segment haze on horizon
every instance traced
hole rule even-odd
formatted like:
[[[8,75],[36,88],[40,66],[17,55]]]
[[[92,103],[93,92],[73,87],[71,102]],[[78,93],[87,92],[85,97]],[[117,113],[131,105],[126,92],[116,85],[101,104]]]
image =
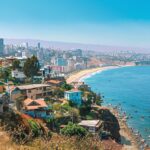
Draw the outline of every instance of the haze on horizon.
[[[149,43],[150,35],[150,0],[126,0],[124,1],[118,0],[56,0],[2,0],[0,2],[1,7],[0,20],[0,37],[7,38],[40,39],[42,40],[55,41],[71,42],[93,44],[108,45],[112,45],[138,47],[150,48],[150,41]]]

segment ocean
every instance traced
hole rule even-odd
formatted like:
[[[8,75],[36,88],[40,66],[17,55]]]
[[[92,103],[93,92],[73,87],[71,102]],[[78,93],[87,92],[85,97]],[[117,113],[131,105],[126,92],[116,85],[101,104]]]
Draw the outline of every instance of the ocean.
[[[128,127],[133,128],[135,133],[139,132],[141,135],[143,137],[150,146],[150,66],[133,66],[131,67],[125,67],[112,69],[103,71],[84,78],[84,82],[88,84],[92,89],[94,92],[99,93],[103,96],[104,96],[103,101],[103,105],[108,106],[112,103],[112,106],[118,106],[118,104],[121,108],[120,113],[124,113],[124,112],[130,117],[127,121]]]

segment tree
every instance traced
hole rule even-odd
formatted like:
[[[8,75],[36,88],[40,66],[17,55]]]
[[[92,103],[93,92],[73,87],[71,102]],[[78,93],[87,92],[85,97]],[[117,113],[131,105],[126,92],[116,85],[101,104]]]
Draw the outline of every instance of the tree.
[[[67,126],[66,126],[62,129],[61,130],[61,134],[65,135],[66,136],[74,136],[83,137],[87,135],[87,130],[84,128],[76,124],[74,124],[70,122],[69,122]]]
[[[19,60],[15,60],[14,62],[13,60],[12,68],[13,70],[18,69],[20,69],[20,61]]]
[[[61,87],[62,89],[67,90],[71,90],[73,87],[69,84],[68,84],[65,82]]]
[[[36,76],[40,68],[39,62],[37,58],[38,57],[33,56],[32,57],[27,59],[24,65],[23,70],[25,75],[30,78],[31,77],[32,79],[35,74]]]
[[[10,69],[8,68],[3,69],[5,70],[1,70],[0,74],[0,78],[4,79],[5,82],[7,82],[10,76]]]
[[[79,107],[79,112],[81,116],[85,116],[91,111],[91,107],[87,105],[83,105]]]
[[[64,96],[64,91],[60,88],[55,89],[52,93],[52,97],[53,96],[57,98],[63,98]]]
[[[69,113],[72,119],[72,122],[77,122],[79,119],[80,115],[79,114],[79,110],[75,108],[70,108],[72,109],[69,109],[68,113]]]

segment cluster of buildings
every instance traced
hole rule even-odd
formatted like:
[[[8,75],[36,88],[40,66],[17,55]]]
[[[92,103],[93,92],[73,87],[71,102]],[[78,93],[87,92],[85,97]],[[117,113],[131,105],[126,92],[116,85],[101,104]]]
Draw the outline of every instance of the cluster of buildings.
[[[11,67],[13,62],[13,61],[18,60],[20,61],[20,68],[23,68],[24,64],[27,59],[28,58],[33,56],[33,55],[37,57],[39,61],[41,67],[40,71],[41,73],[41,77],[36,77],[42,79],[43,77],[46,78],[53,77],[64,76],[71,72],[87,68],[87,57],[85,57],[82,50],[81,49],[69,50],[68,51],[56,50],[41,47],[41,43],[37,43],[37,46],[33,47],[28,44],[29,43],[24,43],[20,45],[4,45],[4,40],[0,38],[0,68],[4,68]],[[17,70],[12,70],[12,74],[11,72],[12,77],[21,80],[21,81],[25,79],[25,74],[24,76],[23,70]]]
[[[18,81],[22,81],[18,83],[20,84],[15,85],[12,83],[6,83],[0,82],[0,113],[2,113],[9,108],[15,109],[20,112],[28,115],[34,118],[49,119],[54,117],[54,114],[52,110],[52,106],[46,102],[46,98],[53,98],[52,94],[54,90],[62,86],[65,82],[65,77],[71,72],[89,68],[91,64],[91,67],[95,67],[94,64],[96,62],[96,66],[100,64],[95,60],[90,64],[90,55],[85,55],[83,51],[80,49],[71,50],[65,51],[49,49],[42,48],[40,43],[37,43],[37,46],[33,47],[29,46],[29,44],[25,43],[21,45],[4,45],[4,40],[0,38],[0,69],[7,68],[11,67],[14,61],[19,60],[19,69],[14,69],[12,68],[11,73],[11,77],[16,79]],[[71,84],[73,88],[67,91],[64,91],[64,95],[63,99],[74,103],[79,107],[85,99],[84,99],[82,91],[78,89],[82,88],[86,89],[90,91],[90,87],[83,82],[73,82]],[[26,77],[24,73],[23,68],[25,63],[28,58],[33,56],[34,54],[38,59],[41,67],[38,76],[33,76],[33,83],[31,84],[25,82]],[[99,120],[83,120],[78,124],[84,127],[90,132],[95,133],[99,128],[101,124]],[[62,99],[57,98],[58,101]]]
[[[9,99],[10,103],[15,103],[16,108],[20,111],[33,117],[45,118],[52,117],[51,107],[46,104],[45,98],[51,96],[54,87],[60,87],[64,82],[64,77],[69,73],[76,70],[85,69],[87,66],[87,59],[83,56],[83,52],[79,49],[67,51],[48,50],[41,47],[39,42],[36,47],[29,47],[28,43],[23,44],[18,46],[14,45],[4,45],[4,40],[0,38],[0,69],[12,67],[14,61],[17,60],[19,61],[19,69],[11,69],[11,77],[17,79],[21,85],[15,85],[7,83],[2,83],[0,86],[0,98],[3,102],[3,93],[6,92],[10,95]],[[27,84],[23,81],[27,78],[26,77],[23,71],[23,68],[27,58],[32,56],[36,55],[40,63],[41,68],[37,76],[33,76],[33,84]],[[77,104],[77,105],[81,105],[82,101],[82,92],[78,90],[76,86],[73,86],[76,88],[69,91],[65,91],[64,95],[64,99],[71,101]],[[3,110],[3,105],[1,105],[1,113]],[[35,82],[40,79],[40,82]]]
[[[20,85],[14,86],[16,85],[10,85],[3,83],[0,84],[0,102],[2,102],[3,102],[4,91],[9,95],[9,99],[8,97],[9,103],[13,103],[13,110],[14,108],[24,113],[36,118],[44,118],[42,119],[53,117],[52,111],[51,110],[51,106],[47,105],[45,101],[46,96],[47,97],[51,97],[52,99],[52,91],[56,88],[54,87],[59,87],[65,82],[62,80],[56,79],[52,79],[43,84],[36,84]],[[71,101],[79,106],[82,102],[82,93],[81,91],[76,89],[71,89],[73,90],[65,91],[64,94],[64,99],[70,101]],[[2,103],[1,104],[1,112],[3,112],[2,107],[3,107]]]

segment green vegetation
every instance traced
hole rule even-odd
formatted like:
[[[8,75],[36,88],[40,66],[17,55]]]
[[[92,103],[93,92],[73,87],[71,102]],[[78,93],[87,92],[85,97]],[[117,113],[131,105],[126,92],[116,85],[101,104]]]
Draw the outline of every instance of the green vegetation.
[[[9,68],[4,68],[0,69],[0,80],[1,80],[7,83],[9,79],[10,81],[11,79],[11,68],[7,67]]]
[[[66,91],[67,90],[71,90],[73,87],[65,82],[61,87],[62,89]]]
[[[83,137],[87,135],[87,130],[84,128],[76,124],[74,124],[70,122],[69,122],[67,126],[66,126],[62,129],[61,130],[61,134],[65,135],[66,136],[74,136]]]
[[[6,130],[9,134],[13,142],[20,144],[24,144],[30,142],[31,142],[36,138],[44,138],[46,140],[50,140],[50,139],[52,135],[50,131],[42,123],[37,120],[36,120],[29,118],[25,115],[26,116],[16,113],[18,114],[11,112],[7,113],[4,113],[2,117],[1,115],[1,126],[3,126],[4,130]]]
[[[12,64],[12,68],[13,70],[18,69],[22,68],[20,66],[20,61],[18,60],[14,60]]]
[[[58,87],[57,88],[53,90],[52,95],[53,97],[58,98],[63,98],[64,96],[64,90]]]
[[[40,68],[39,62],[37,58],[38,57],[33,56],[32,57],[27,59],[24,65],[23,70],[25,75],[29,78],[33,78],[33,76],[37,75],[38,72]]]

